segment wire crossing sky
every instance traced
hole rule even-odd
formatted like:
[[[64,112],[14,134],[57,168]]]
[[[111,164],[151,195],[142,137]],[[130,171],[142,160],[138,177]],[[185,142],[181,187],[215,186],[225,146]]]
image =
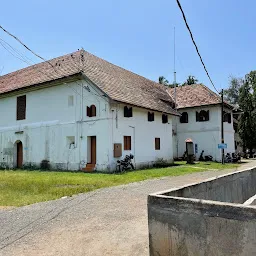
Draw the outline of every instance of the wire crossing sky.
[[[182,84],[189,75],[193,75],[201,82],[213,89],[193,45],[180,11],[175,0],[152,1],[154,0],[126,1],[112,0],[108,1],[98,0],[93,1],[85,0],[62,1],[58,0],[52,1],[48,0],[38,1],[27,0],[21,1],[16,0],[1,2],[1,17],[0,24],[23,42],[36,53],[46,59],[50,59],[82,48],[113,63],[158,82],[158,76],[165,76],[171,83],[173,79],[174,58],[173,47],[173,27],[176,27],[176,60],[177,82]],[[208,1],[200,0],[191,1],[187,0],[180,0],[183,9],[188,23],[204,61],[218,91],[228,86],[229,75],[242,76],[254,69],[256,56],[255,45],[256,38],[255,33],[254,11],[256,7],[256,1],[248,0],[245,5],[243,1],[221,0]],[[8,46],[1,40],[0,49],[0,65],[1,75],[8,73],[29,65],[9,53],[2,45]],[[0,38],[31,60],[36,63],[42,61],[30,53],[15,40],[1,30]]]

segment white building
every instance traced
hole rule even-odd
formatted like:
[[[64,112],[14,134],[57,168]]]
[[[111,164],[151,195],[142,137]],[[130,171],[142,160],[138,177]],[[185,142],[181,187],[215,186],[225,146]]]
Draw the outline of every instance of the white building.
[[[149,165],[161,158],[169,162],[173,162],[172,119],[179,114],[173,109],[173,101],[165,87],[119,67],[81,50],[71,54],[67,55],[14,72],[0,77],[0,166],[5,167],[16,167],[33,168],[50,165],[52,169],[75,170],[92,170],[109,171],[115,169],[117,160],[132,152],[135,156],[134,162],[137,168],[145,165]],[[183,140],[187,135],[182,136],[178,139]]]
[[[220,96],[213,92],[208,88],[201,84],[181,86],[176,88],[177,109],[183,116],[174,118],[173,123],[173,138],[174,142],[173,145],[174,157],[182,157],[186,149],[185,140],[189,138],[192,139],[195,147],[196,155],[197,160],[204,149],[204,155],[211,155],[215,161],[221,161],[221,151],[218,147],[218,144],[221,143],[221,100]],[[232,106],[225,102],[224,115],[224,142],[227,143],[227,149],[225,149],[225,153],[229,152],[231,153],[235,152],[234,132],[233,123]],[[174,95],[174,89],[169,90],[170,95]]]

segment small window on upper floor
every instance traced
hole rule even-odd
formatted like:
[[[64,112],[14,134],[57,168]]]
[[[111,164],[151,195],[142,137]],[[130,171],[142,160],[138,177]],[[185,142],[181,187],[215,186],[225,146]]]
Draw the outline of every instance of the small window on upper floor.
[[[26,119],[26,95],[21,96],[17,97],[16,115],[16,119],[18,120],[22,120]]]
[[[124,109],[124,117],[128,117],[128,118],[133,116],[132,107],[129,107],[125,106]]]
[[[68,98],[68,107],[70,107],[74,106],[74,96],[72,95],[71,94]]]
[[[224,112],[223,115],[223,122],[226,122],[231,123],[231,113]]]
[[[162,123],[168,123],[168,115],[164,114],[162,114]]]
[[[209,109],[208,111],[202,110],[200,112],[196,112],[196,122],[200,122],[209,121]]]
[[[148,121],[150,122],[154,121],[154,112],[148,112]]]
[[[180,118],[180,123],[188,123],[188,113],[187,112],[183,112]]]
[[[91,105],[89,108],[87,105],[87,116],[90,117],[95,117],[96,115],[96,106],[95,105]]]

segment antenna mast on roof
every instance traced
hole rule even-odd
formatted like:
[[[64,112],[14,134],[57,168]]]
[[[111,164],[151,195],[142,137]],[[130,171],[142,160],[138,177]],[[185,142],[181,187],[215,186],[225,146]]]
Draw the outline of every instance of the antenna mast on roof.
[[[175,26],[174,29],[174,96],[175,110],[176,108],[176,67],[175,56],[176,58],[175,53]]]

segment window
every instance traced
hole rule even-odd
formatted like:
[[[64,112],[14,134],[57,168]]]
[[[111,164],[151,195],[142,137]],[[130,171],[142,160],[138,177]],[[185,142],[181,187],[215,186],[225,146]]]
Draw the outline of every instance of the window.
[[[200,112],[196,112],[196,122],[200,122],[209,121],[209,109],[208,111],[202,110]]]
[[[168,123],[168,115],[163,114],[162,117],[162,123]]]
[[[154,112],[150,113],[152,112],[148,112],[148,121],[150,122],[154,121]]]
[[[231,123],[231,113],[228,113],[224,112],[223,115],[223,122],[226,122]]]
[[[97,116],[96,115],[96,106],[95,105],[91,105],[91,117]]]
[[[74,96],[72,95],[71,94],[68,98],[68,106],[70,107],[74,105]]]
[[[74,149],[75,147],[75,136],[67,136],[66,139],[67,143],[67,147],[70,149]]]
[[[155,138],[155,150],[160,150],[160,138]]]
[[[180,123],[188,123],[188,113],[187,112],[183,112],[180,118]]]
[[[131,150],[131,136],[124,136],[124,150]]]
[[[96,116],[96,106],[95,105],[91,105],[89,108],[87,105],[87,115],[88,117],[92,117]]]
[[[133,115],[132,111],[132,107],[129,107],[125,106],[124,109],[124,117],[132,117]]]
[[[22,120],[26,119],[26,95],[22,96],[17,97],[17,109],[16,114],[17,120]]]

